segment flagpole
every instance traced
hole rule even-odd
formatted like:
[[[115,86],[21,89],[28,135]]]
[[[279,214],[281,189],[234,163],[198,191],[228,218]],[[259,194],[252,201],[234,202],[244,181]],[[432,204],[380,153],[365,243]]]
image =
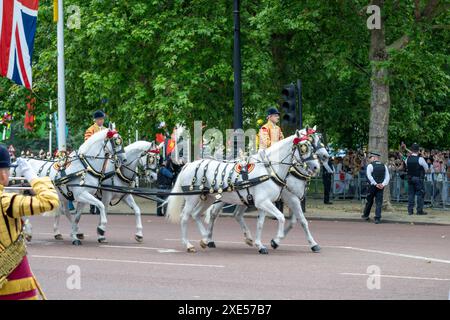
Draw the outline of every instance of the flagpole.
[[[63,0],[58,0],[58,11],[57,34],[57,41],[58,63],[58,126],[57,130],[58,134],[58,151],[66,151],[66,117],[65,84],[65,80],[64,51],[64,23],[63,4]]]
[[[52,115],[51,111],[52,109],[52,101],[53,100],[49,99],[49,133],[49,152],[51,156],[52,154]]]

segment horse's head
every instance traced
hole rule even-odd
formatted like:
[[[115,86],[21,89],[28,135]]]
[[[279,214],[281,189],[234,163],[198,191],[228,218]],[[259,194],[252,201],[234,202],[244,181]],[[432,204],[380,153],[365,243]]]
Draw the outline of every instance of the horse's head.
[[[329,165],[328,162],[330,158],[330,156],[323,142],[322,138],[322,134],[316,131],[315,125],[313,129],[306,127],[306,134],[310,136],[310,141],[313,147],[315,153],[324,167],[327,171],[327,172],[332,173],[333,171]]]
[[[172,137],[175,141],[175,147],[171,154],[171,158],[172,162],[178,165],[182,166],[188,162],[189,150],[188,152],[189,146],[189,133],[186,129],[182,124],[177,124],[174,130],[173,136]]]
[[[313,146],[309,135],[303,135],[300,131],[296,131],[296,136],[293,141],[294,157],[294,166],[302,166],[306,171],[307,169],[308,174],[314,176],[318,174],[320,170],[320,163],[314,151],[314,147]]]
[[[152,147],[141,154],[141,156],[139,160],[139,164],[143,171],[144,171],[144,175],[146,180],[151,183],[157,180],[157,173],[158,165],[160,157],[160,151],[157,146],[153,143],[152,142]]]
[[[105,141],[106,142],[104,147],[105,151],[105,153],[108,153],[113,156],[115,160],[119,162],[119,164],[126,163],[127,161],[126,154],[124,149],[123,142],[122,138],[117,131],[113,130],[108,130]]]

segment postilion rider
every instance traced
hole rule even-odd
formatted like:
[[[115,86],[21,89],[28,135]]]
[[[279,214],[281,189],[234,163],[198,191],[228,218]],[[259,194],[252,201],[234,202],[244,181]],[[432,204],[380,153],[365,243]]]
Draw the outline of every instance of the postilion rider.
[[[101,110],[98,110],[94,112],[93,116],[94,120],[94,124],[89,127],[85,132],[85,133],[84,137],[85,141],[91,137],[93,135],[98,132],[107,129],[104,126],[105,117],[105,113]],[[93,214],[99,214],[100,212],[98,208],[97,209],[94,205],[90,205],[90,213]]]
[[[280,112],[276,108],[272,107],[267,110],[267,123],[262,126],[259,131],[259,150],[263,150],[269,148],[273,144],[285,138],[281,129],[277,124],[280,119]],[[277,208],[283,213],[283,205],[281,200],[276,202]]]
[[[98,132],[107,129],[103,126],[104,124],[105,118],[105,114],[102,110],[98,110],[94,112],[93,116],[94,120],[94,124],[89,127],[86,131],[84,137],[85,141],[91,137],[94,134]]]
[[[0,300],[38,300],[38,290],[44,300],[45,297],[36,280],[31,270],[26,254],[26,247],[24,237],[22,233],[22,217],[36,215],[51,211],[60,205],[57,193],[49,177],[38,178],[36,174],[25,159],[19,158],[17,163],[25,178],[30,184],[35,196],[27,196],[15,193],[8,193],[4,192],[4,186],[8,186],[11,165],[9,153],[5,147],[0,146],[0,191],[1,207],[0,230]]]
[[[262,126],[259,131],[259,149],[261,150],[269,148],[273,144],[285,138],[284,137],[281,128],[277,124],[280,118],[280,113],[277,109],[272,107],[268,109],[267,116],[267,123]]]

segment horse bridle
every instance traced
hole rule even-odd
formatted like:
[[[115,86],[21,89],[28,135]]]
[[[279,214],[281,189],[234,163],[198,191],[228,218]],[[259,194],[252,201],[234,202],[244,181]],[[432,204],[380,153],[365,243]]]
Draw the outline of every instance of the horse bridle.
[[[106,139],[102,149],[105,153],[105,157],[98,157],[101,151],[100,149],[96,156],[88,156],[77,154],[78,157],[88,172],[102,180],[109,177],[110,173],[104,173],[104,170],[108,161],[109,160],[113,159],[114,167],[116,168],[114,172],[116,172],[119,167],[123,165],[121,161],[119,163],[118,155],[125,152],[122,144],[122,140],[120,136],[114,137]],[[97,172],[92,166],[89,162],[88,158],[99,159],[103,159],[105,160],[102,167],[102,172]],[[112,155],[107,152],[106,147],[108,143],[111,143]],[[119,151],[116,149],[120,147]]]
[[[316,141],[313,139],[311,140],[315,141],[311,143],[311,144],[313,148],[315,153],[317,153],[319,150],[324,149],[326,150],[325,146],[322,142],[321,140],[321,136],[317,133],[315,133],[311,134],[318,137],[317,141]],[[326,160],[324,159],[322,159],[319,155],[319,160],[323,161],[322,162]]]
[[[116,172],[120,179],[129,184],[131,184],[137,176],[140,177],[142,176],[139,172],[130,168],[131,164],[135,162],[135,161],[139,161],[140,158],[145,155],[147,156],[146,161],[144,168],[144,172],[151,169],[149,164],[152,164],[158,156],[156,153],[155,155],[150,151],[144,151],[144,152],[140,154],[141,155],[126,165],[122,164],[121,165],[116,167]],[[128,178],[125,176],[121,170],[122,167],[133,173],[133,174],[132,178]],[[149,159],[153,159],[150,162]],[[144,176],[146,176],[146,173],[144,173]]]

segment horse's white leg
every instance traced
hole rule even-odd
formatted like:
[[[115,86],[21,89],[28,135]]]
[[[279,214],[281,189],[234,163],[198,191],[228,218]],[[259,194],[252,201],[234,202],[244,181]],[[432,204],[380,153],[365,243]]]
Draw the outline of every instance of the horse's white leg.
[[[292,219],[287,220],[286,222],[286,226],[284,231],[285,233],[285,238],[289,232],[295,224],[297,221],[297,216],[289,206],[289,210],[291,218]]]
[[[83,202],[97,206],[100,212],[100,220],[99,224],[97,228],[98,242],[103,243],[101,242],[106,242],[105,234],[107,221],[105,209],[105,207],[101,201],[91,194],[85,191],[83,191],[78,195],[76,200],[80,202]]]
[[[181,231],[181,238],[182,244],[186,246],[188,252],[192,253],[196,252],[195,247],[191,244],[187,238],[187,230],[189,217],[191,216],[191,212],[195,209],[197,205],[200,200],[199,197],[195,197],[191,196],[192,197],[185,197],[185,200],[186,199],[184,208],[182,210],[180,223]]]
[[[214,242],[212,239],[213,230],[215,222],[219,216],[220,210],[224,207],[224,203],[223,202],[219,202],[219,203],[212,205],[210,209],[210,221],[207,227],[207,239],[208,247],[212,248],[216,247]]]
[[[264,223],[264,221],[266,213],[263,211],[259,211],[258,213],[257,224],[256,233],[255,244],[261,254],[268,254],[268,251],[266,247],[262,244],[261,239],[262,231]]]
[[[143,228],[141,218],[141,211],[139,207],[136,203],[134,199],[131,194],[129,194],[124,197],[124,200],[127,204],[133,210],[135,214],[136,228],[135,240],[138,242],[142,242],[143,240]]]
[[[309,229],[308,221],[307,220],[304,215],[299,198],[295,198],[292,202],[292,210],[299,220],[299,222],[303,229],[305,233],[307,240],[310,245],[312,251],[315,252],[319,252],[321,248],[320,247],[314,239]]]
[[[244,240],[247,245],[252,246],[253,246],[253,241],[252,236],[250,230],[246,224],[244,218],[244,212],[245,214],[247,208],[244,206],[238,206],[235,213],[234,217],[235,219],[239,224],[244,234],[245,239]]]
[[[62,234],[60,232],[59,227],[60,219],[61,215],[65,214],[64,210],[64,206],[68,203],[64,201],[61,201],[60,206],[55,214],[54,219],[53,230],[54,228],[54,238],[57,240],[63,240]]]
[[[78,201],[76,205],[75,216],[72,225],[72,237],[76,236],[75,237],[79,240],[83,240],[84,239],[84,235],[83,233],[79,231],[79,222],[81,218],[82,212],[85,206],[85,204],[84,202],[80,202]],[[76,244],[81,244],[81,242],[77,242]]]
[[[200,201],[198,205],[195,209],[191,214],[191,215],[196,223],[199,231],[202,237],[201,242],[200,240],[200,245],[204,250],[208,245],[208,233],[205,228],[201,220],[200,213],[202,212],[213,204],[215,200],[210,198],[208,198],[208,199],[204,201]]]
[[[26,240],[29,242],[32,240],[32,226],[30,221],[29,218],[25,218],[23,225],[23,232]]]
[[[63,208],[64,215],[65,215],[71,225],[73,225],[72,216],[70,211],[68,207],[69,206],[67,206]],[[67,202],[66,204],[68,204]]]
[[[278,210],[278,209],[270,200],[266,200],[258,204],[258,209],[260,209],[273,215],[278,221],[278,230],[277,234],[275,238],[271,240],[271,246],[275,249],[279,246],[280,242],[284,237],[284,230],[285,218],[282,212]]]

